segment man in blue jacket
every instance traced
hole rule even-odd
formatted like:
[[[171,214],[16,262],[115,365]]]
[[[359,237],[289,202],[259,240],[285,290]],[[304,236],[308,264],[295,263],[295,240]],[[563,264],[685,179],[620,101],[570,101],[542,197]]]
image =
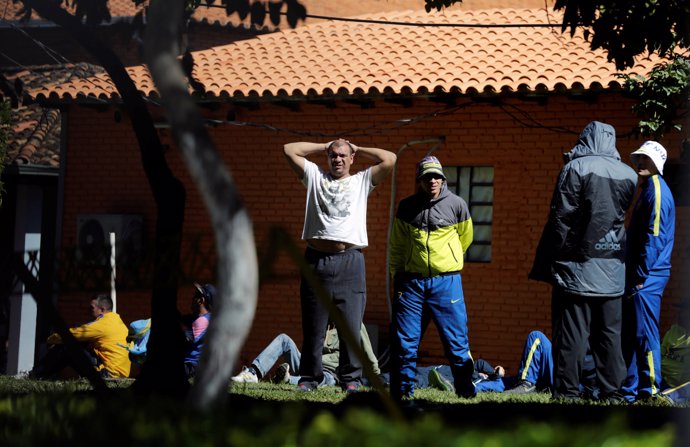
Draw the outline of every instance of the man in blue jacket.
[[[625,374],[625,366],[621,350],[622,297],[625,290],[625,214],[632,201],[637,181],[636,173],[622,161],[616,147],[615,129],[610,125],[595,121],[586,126],[574,148],[564,156],[566,163],[559,175],[552,199],[550,213],[541,238],[529,278],[552,284],[552,322],[554,377],[553,398],[579,399],[580,374],[589,342],[595,365],[602,399],[621,400],[618,392]]]
[[[391,394],[396,399],[413,396],[415,384],[418,348],[429,319],[433,319],[438,331],[453,374],[455,391],[459,397],[475,397],[476,389],[472,382],[474,367],[470,352],[467,330],[467,316],[460,272],[463,267],[463,257],[473,238],[473,225],[466,202],[448,190],[441,163],[435,156],[426,156],[417,166],[418,193],[401,200],[394,222],[390,242],[390,270],[394,280],[395,292],[393,323],[391,382]]]
[[[669,280],[675,227],[675,205],[671,192],[661,175],[667,156],[665,148],[657,142],[648,141],[631,154],[632,162],[640,178],[640,194],[634,205],[628,228],[628,238],[626,268],[626,297],[624,301],[623,347],[628,372],[622,388],[623,395],[630,402],[651,397],[661,390],[661,356],[659,326],[661,300],[665,286]]]

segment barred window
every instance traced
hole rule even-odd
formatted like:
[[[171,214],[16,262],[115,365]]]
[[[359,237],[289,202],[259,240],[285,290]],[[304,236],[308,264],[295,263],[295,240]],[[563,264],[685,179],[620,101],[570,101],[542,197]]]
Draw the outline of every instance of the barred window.
[[[466,260],[470,262],[491,262],[491,256],[493,212],[494,182],[494,168],[487,166],[444,166],[444,172],[447,178],[447,185],[450,190],[464,199],[468,204],[473,223],[474,237],[472,244],[466,252]]]

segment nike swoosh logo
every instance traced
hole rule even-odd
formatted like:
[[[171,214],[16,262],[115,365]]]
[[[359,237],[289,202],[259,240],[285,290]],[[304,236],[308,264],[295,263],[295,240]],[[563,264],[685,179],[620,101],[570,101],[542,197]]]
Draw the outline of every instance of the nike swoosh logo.
[[[451,299],[451,304],[454,304],[460,301],[460,299]]]

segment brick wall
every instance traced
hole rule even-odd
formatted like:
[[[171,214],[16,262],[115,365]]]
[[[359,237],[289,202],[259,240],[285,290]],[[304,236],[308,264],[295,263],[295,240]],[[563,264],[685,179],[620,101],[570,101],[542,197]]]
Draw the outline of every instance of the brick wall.
[[[303,104],[300,111],[264,104],[255,109],[235,108],[236,120],[264,124],[291,131],[333,134],[348,132],[353,143],[395,150],[414,140],[445,136],[446,142],[435,153],[445,165],[492,165],[495,169],[493,248],[491,263],[466,263],[463,275],[469,319],[470,342],[473,355],[505,366],[515,373],[525,335],[534,328],[550,333],[550,287],[526,279],[546,216],[554,182],[562,165],[561,154],[573,147],[578,134],[589,121],[597,119],[613,124],[620,135],[631,129],[635,121],[629,112],[630,104],[616,95],[601,95],[596,101],[582,101],[556,96],[543,103],[508,100],[504,108],[477,103],[448,114],[439,114],[406,126],[399,120],[417,117],[444,108],[441,104],[420,100],[408,107],[380,101],[372,109],[339,102],[336,108]],[[126,119],[116,123],[113,110],[70,107],[66,165],[63,245],[75,244],[77,216],[81,213],[142,213],[149,236],[154,231],[154,205],[140,165],[138,149]],[[281,226],[299,242],[304,212],[304,189],[287,166],[282,154],[282,144],[295,140],[324,141],[332,138],[307,137],[263,128],[223,125],[210,129],[220,152],[230,167],[253,219],[257,244],[261,254],[269,249],[266,238],[272,226]],[[285,253],[279,253],[274,264],[274,274],[261,285],[257,311],[250,335],[241,354],[241,363],[248,363],[278,332],[286,332],[301,344],[298,273]],[[366,251],[368,298],[365,322],[379,325],[381,341],[387,340],[388,311],[386,292],[386,240],[391,190],[390,181],[376,187],[369,200],[368,226],[370,245]],[[667,328],[675,316],[671,304],[679,300],[682,286],[687,290],[687,279],[680,274],[680,265],[688,260],[688,240],[682,229],[687,228],[688,209],[679,207],[673,276],[662,305],[662,329]],[[211,235],[205,210],[175,149],[166,154],[176,174],[186,183],[188,191],[185,232],[204,235],[208,245]],[[414,191],[414,165],[430,149],[430,145],[412,145],[399,158],[396,202]],[[125,290],[118,293],[118,309],[126,322],[149,315],[149,291]],[[63,292],[59,304],[70,322],[83,321],[82,297]],[[442,350],[433,325],[426,335],[421,350],[425,362],[442,361]],[[624,158],[642,142],[634,138],[618,138],[618,148]],[[191,289],[185,282],[178,300],[181,311],[187,311]],[[672,159],[679,157],[679,136],[664,141]],[[223,119],[230,109],[223,108],[209,115]],[[362,160],[355,160],[355,169],[367,164]],[[565,128],[575,133],[558,132]]]

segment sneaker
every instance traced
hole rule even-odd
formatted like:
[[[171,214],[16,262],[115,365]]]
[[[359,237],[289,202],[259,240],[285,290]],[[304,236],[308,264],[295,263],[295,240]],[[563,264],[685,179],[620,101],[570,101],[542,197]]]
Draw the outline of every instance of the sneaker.
[[[428,374],[428,378],[429,386],[444,391],[454,392],[455,390],[454,385],[448,380],[439,373],[437,369],[431,369]]]
[[[281,363],[277,368],[274,374],[271,379],[271,383],[288,383],[290,375],[290,367],[288,363]]]
[[[347,384],[343,389],[344,392],[348,395],[357,393],[361,391],[362,391],[362,387],[360,385],[356,384]]]
[[[316,390],[317,386],[312,382],[301,382],[297,384],[296,390],[299,392],[311,392]]]
[[[511,389],[505,391],[504,393],[511,394],[524,394],[536,392],[536,385],[528,381],[522,380],[518,385]]]
[[[232,377],[231,379],[233,382],[244,383],[258,383],[258,379],[257,375],[247,368],[243,367],[241,372],[237,375]]]
[[[29,379],[33,378],[32,373],[33,372],[29,370],[25,370],[17,373],[17,374],[13,376],[18,379]]]

